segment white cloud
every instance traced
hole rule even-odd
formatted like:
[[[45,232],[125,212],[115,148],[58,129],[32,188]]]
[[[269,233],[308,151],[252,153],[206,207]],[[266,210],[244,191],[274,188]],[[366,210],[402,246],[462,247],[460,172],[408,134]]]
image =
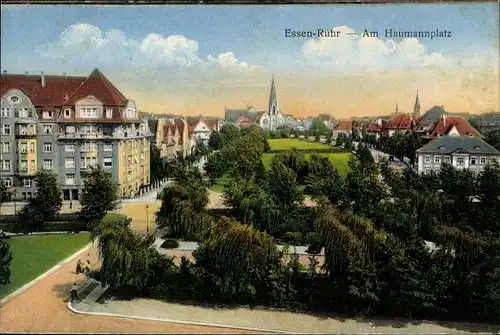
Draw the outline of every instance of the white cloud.
[[[305,58],[309,64],[314,65],[329,66],[339,70],[343,69],[348,70],[356,69],[363,70],[411,69],[429,66],[437,66],[444,67],[454,63],[454,58],[443,55],[439,53],[427,53],[424,45],[419,42],[416,38],[404,38],[400,41],[396,41],[391,39],[383,40],[376,37],[362,37],[362,33],[352,34],[356,31],[346,26],[334,27],[333,31],[340,31],[339,37],[335,38],[322,37],[309,40],[303,45],[302,52]]]
[[[171,35],[166,37],[155,33],[150,33],[141,42],[129,38],[120,30],[113,29],[103,33],[97,26],[83,23],[79,23],[70,26],[62,33],[57,41],[43,44],[36,48],[37,53],[45,57],[69,60],[75,59],[93,62],[92,67],[100,63],[115,63],[130,64],[129,60],[132,60],[140,66],[153,65],[175,66],[179,68],[188,68],[205,71],[211,69],[215,69],[228,72],[243,73],[256,70],[258,67],[239,60],[232,52],[226,52],[214,57],[210,55],[204,58],[199,54],[198,42],[181,35]]]

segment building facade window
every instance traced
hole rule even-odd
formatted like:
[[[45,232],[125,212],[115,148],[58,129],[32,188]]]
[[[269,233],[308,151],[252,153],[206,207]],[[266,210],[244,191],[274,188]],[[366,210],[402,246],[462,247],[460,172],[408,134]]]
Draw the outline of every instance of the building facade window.
[[[45,135],[49,135],[52,134],[52,125],[44,125],[43,128],[43,132]]]
[[[106,167],[112,167],[113,163],[112,165],[112,158],[104,158],[103,162],[103,166]]]
[[[82,144],[81,149],[82,152],[95,152],[97,151],[97,147],[96,142],[86,142]]]
[[[68,152],[72,152],[76,151],[74,149],[74,144],[66,144],[65,147],[65,151]]]
[[[490,164],[494,164],[497,160],[495,157],[491,157],[490,160]]]
[[[9,153],[11,149],[10,142],[3,142],[2,147],[2,152],[7,153]]]
[[[28,116],[28,109],[24,108],[20,108],[19,110],[19,114],[18,114],[20,118],[27,118]]]
[[[112,109],[106,109],[105,115],[106,113],[106,118],[110,118],[108,119],[112,118]]]
[[[81,157],[81,168],[82,168],[86,169],[97,165],[97,158],[95,157]]]
[[[43,152],[47,153],[51,153],[52,151],[52,143],[48,142],[45,142],[43,145]]]
[[[9,135],[11,134],[11,130],[10,125],[2,125],[2,135]]]
[[[81,127],[81,133],[84,134],[97,134],[97,126],[93,125],[85,125]]]
[[[67,157],[65,160],[65,167],[68,168],[75,168],[75,161],[73,157]]]
[[[80,117],[87,118],[96,118],[97,116],[97,108],[81,108],[80,111]]]
[[[28,178],[23,178],[22,181],[22,187],[26,187],[25,188],[33,186],[32,185],[32,180]]]
[[[20,152],[24,154],[28,152],[28,144],[26,143],[20,143],[20,149],[19,147]]]
[[[75,175],[73,174],[66,174],[65,177],[65,181],[66,185],[74,185],[75,181]]]
[[[480,164],[482,165],[486,164],[486,157],[481,157],[480,160]]]
[[[30,162],[30,166],[31,170],[36,170],[36,167],[35,160],[31,160]]]
[[[11,116],[11,112],[10,108],[1,108],[1,117],[9,117]]]
[[[69,109],[65,109],[64,112],[64,118],[70,118],[71,116],[71,110]]]
[[[30,146],[31,146],[30,149],[31,152],[34,153],[36,152],[36,147],[35,143],[32,142]]]
[[[441,162],[441,157],[439,156],[434,156],[434,163],[436,164],[440,164]]]
[[[103,147],[103,151],[112,151],[112,144],[110,143],[104,143]]]
[[[7,171],[9,171],[11,168],[11,164],[10,160],[3,160],[1,166],[2,170]]]
[[[464,157],[457,157],[457,165],[461,166],[464,165]]]
[[[470,165],[476,165],[477,163],[477,158],[473,156],[470,158]]]
[[[51,170],[53,165],[51,159],[46,159],[44,160],[43,161],[43,169],[47,170]]]
[[[22,171],[27,171],[28,169],[28,161],[26,160],[22,160],[20,161],[19,170]]]
[[[6,178],[5,177],[4,182],[5,187],[9,188],[12,187],[12,179],[10,178]]]

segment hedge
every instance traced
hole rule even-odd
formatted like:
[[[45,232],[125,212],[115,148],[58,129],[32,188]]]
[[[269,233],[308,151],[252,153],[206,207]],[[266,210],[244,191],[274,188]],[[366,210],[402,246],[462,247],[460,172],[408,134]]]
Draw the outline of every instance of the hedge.
[[[62,214],[57,214],[54,219],[54,222],[72,222],[81,220],[78,214],[79,213],[60,213]],[[1,215],[0,218],[0,224],[4,224],[15,223],[19,222],[20,216],[12,214],[10,215]]]
[[[318,153],[334,153],[345,152],[349,152],[349,150],[345,150],[344,148],[337,147],[333,147],[330,149],[296,149],[295,147],[295,151],[305,153],[311,153],[309,154]],[[277,154],[286,152],[286,150],[270,150],[265,153],[272,153]],[[291,151],[292,149],[288,150]]]
[[[53,222],[47,222],[40,226],[32,227],[26,226],[24,227],[13,222],[7,223],[0,223],[0,229],[5,232],[19,233],[42,232],[57,232],[62,231],[73,232],[88,231],[88,223],[85,221],[55,221]]]
[[[161,244],[160,248],[167,249],[174,249],[179,247],[179,242],[176,240],[172,238],[168,238]]]

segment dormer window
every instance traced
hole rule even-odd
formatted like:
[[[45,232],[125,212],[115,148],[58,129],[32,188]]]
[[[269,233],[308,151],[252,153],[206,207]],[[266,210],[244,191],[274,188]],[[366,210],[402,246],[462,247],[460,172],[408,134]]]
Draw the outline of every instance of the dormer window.
[[[480,150],[480,146],[474,146],[474,150]]]
[[[71,109],[64,109],[64,118],[70,118],[71,114]]]
[[[106,118],[107,118],[111,119],[112,117],[112,109],[106,109]]]
[[[51,111],[45,111],[44,113],[43,111],[42,117],[43,115],[43,119],[51,119],[53,116],[53,112]]]
[[[9,100],[13,103],[17,103],[21,100],[20,99],[18,96],[14,95],[9,98]]]

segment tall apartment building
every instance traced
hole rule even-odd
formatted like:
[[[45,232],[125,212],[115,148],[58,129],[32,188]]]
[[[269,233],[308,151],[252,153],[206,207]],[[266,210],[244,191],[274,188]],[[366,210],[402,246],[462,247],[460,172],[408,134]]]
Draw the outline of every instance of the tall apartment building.
[[[83,181],[91,166],[99,165],[110,171],[114,180],[119,185],[119,196],[124,197],[132,196],[150,183],[150,133],[147,121],[141,119],[134,101],[128,99],[96,68],[88,77],[42,75],[1,74],[0,176],[6,185],[13,188],[15,198],[26,198],[31,196],[35,190],[34,177],[38,169],[53,170],[58,176],[64,199],[78,199],[83,187]]]

